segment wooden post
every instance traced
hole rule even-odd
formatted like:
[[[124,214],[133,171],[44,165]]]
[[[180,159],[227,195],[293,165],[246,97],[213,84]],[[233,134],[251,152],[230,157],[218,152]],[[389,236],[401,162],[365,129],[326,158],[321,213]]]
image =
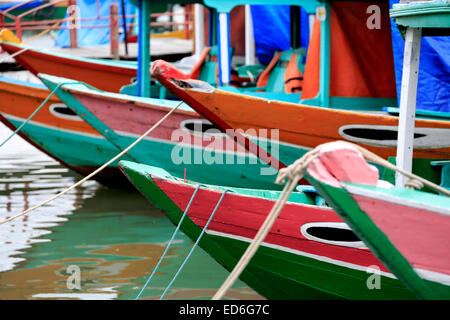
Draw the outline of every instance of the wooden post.
[[[68,25],[69,25],[70,43],[70,47],[73,48],[77,48],[78,46],[77,37],[78,39],[77,32],[77,18],[78,9],[77,5],[76,0],[69,0],[68,15],[73,20],[69,20]]]
[[[204,49],[204,9],[202,5],[200,4],[194,4],[194,34],[195,54],[198,60],[201,54]]]
[[[225,12],[220,12],[219,15],[219,71],[220,77],[219,81],[221,86],[226,86],[230,83],[230,78],[231,64],[229,52],[229,14]]]
[[[22,40],[22,34],[21,23],[21,19],[18,17],[17,17],[13,20],[15,20],[16,30],[16,35],[20,40],[21,42]]]
[[[396,164],[400,168],[408,172],[412,172],[412,164],[414,137],[414,130],[416,103],[418,76],[422,28],[408,28],[406,31],[404,52],[403,67],[400,102],[400,107]],[[407,178],[396,172],[396,187],[404,187]]]
[[[114,1],[110,6],[110,53],[112,57],[112,58],[118,60],[119,58],[119,25],[118,8],[118,4]]]
[[[255,53],[255,43],[254,38],[253,27],[251,11],[250,5],[245,5],[245,65],[254,65],[256,64]]]
[[[190,39],[190,25],[191,19],[190,21],[191,10],[191,6],[187,4],[186,6],[185,4],[185,39]]]

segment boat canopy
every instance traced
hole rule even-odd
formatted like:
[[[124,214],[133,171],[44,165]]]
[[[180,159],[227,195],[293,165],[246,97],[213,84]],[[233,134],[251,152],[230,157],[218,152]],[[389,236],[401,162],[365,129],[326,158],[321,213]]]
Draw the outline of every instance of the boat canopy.
[[[394,64],[389,13],[389,3],[385,1],[358,2],[348,1],[332,1],[325,13],[324,20],[329,19],[329,26],[318,20],[316,16],[310,40],[304,75],[304,83],[301,103],[326,106],[328,104],[321,100],[322,91],[328,86],[329,98],[328,107],[355,108],[362,105],[373,104],[378,107],[383,106],[393,106],[397,105],[396,94]],[[368,5],[374,5],[374,13],[368,13]],[[321,34],[324,27],[329,28],[325,36]],[[329,46],[328,50],[321,50],[322,45]],[[328,70],[320,70],[325,68],[329,59]]]

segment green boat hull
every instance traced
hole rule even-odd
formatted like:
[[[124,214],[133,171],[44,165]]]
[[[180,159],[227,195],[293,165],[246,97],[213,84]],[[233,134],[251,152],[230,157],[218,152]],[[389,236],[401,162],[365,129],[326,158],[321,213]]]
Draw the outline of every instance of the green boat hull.
[[[414,299],[413,295],[394,278],[390,278],[382,275],[383,290],[369,290],[366,284],[369,274],[364,270],[359,270],[350,268],[318,259],[312,255],[303,255],[269,246],[261,246],[239,278],[260,294],[269,299],[394,299]],[[121,162],[119,166],[134,185],[145,197],[166,213],[169,219],[177,226],[184,212],[151,180],[145,170],[145,166],[128,162]],[[228,270],[232,270],[249,244],[248,239],[231,238],[205,232],[198,245]],[[180,227],[182,231],[195,241],[203,230],[188,217],[185,217]]]

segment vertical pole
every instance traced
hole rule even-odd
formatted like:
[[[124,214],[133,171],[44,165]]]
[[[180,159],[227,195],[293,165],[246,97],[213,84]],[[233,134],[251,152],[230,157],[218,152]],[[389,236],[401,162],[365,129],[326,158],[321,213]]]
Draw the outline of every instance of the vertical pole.
[[[252,65],[256,64],[255,53],[255,45],[253,29],[253,25],[250,5],[245,5],[245,65]]]
[[[16,31],[16,36],[20,39],[18,40],[22,41],[22,36],[21,19],[19,17],[15,17],[15,21]]]
[[[200,4],[194,4],[194,27],[195,35],[194,33],[195,53],[197,59],[199,58],[204,48],[204,9],[202,5]]]
[[[100,0],[96,0],[96,7],[97,19],[101,18],[100,17]]]
[[[219,71],[220,77],[219,81],[221,86],[225,86],[229,84],[230,80],[231,65],[229,53],[229,14],[225,12],[220,12],[219,15]]]
[[[169,21],[169,25],[170,25],[169,27],[171,31],[175,31],[175,28],[173,22],[174,21],[173,16],[173,4],[168,4]]]
[[[217,44],[217,13],[215,9],[214,8],[210,8],[209,11],[209,39],[208,43],[210,47],[218,45]]]
[[[68,6],[69,17],[73,19],[69,21],[68,25],[70,26],[69,30],[70,40],[70,47],[73,48],[77,48],[78,46],[78,37],[77,33],[78,21],[77,22],[78,16],[78,9],[77,5],[76,0],[69,0],[69,8]]]
[[[326,16],[322,17],[320,37],[320,87],[319,85],[321,106],[324,107],[329,107],[330,105],[329,86],[330,88],[330,15],[331,17],[330,9],[330,5],[328,2],[323,4],[323,8],[325,9],[325,15]]]
[[[396,164],[400,168],[411,173],[412,167],[413,148],[414,138],[414,130],[416,103],[418,76],[421,39],[421,28],[408,28],[406,32],[405,41],[403,65],[402,83],[401,88],[400,107]],[[406,181],[406,177],[396,172],[396,187],[403,187]]]
[[[188,4],[186,4],[185,7],[185,39],[190,39],[190,26],[191,18],[190,20],[191,12],[191,6]]]
[[[124,33],[125,51],[125,55],[128,56],[128,39],[126,17],[126,12],[125,1],[123,0],[121,0],[122,14],[122,21]]]
[[[298,6],[292,6],[294,5],[290,6],[290,42],[291,48],[295,49],[300,47],[301,45],[300,30],[301,16],[300,7]]]
[[[110,4],[110,53],[113,59],[119,60],[119,35],[118,37],[119,29],[118,7],[118,5],[116,2],[114,2]]]
[[[310,14],[308,15],[309,19],[309,37],[311,38],[312,31],[313,29],[315,19],[315,15],[314,14]]]
[[[137,74],[138,90],[138,96],[146,97],[150,97],[150,29],[150,15],[151,11],[150,6],[150,0],[139,0],[139,20],[138,43],[138,70]]]

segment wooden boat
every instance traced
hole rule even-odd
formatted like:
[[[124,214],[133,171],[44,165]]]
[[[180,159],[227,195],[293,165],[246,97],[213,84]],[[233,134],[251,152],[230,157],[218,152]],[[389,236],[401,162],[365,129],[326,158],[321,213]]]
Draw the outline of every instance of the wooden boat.
[[[253,259],[242,274],[240,278],[256,291],[268,299],[334,299],[338,298],[359,299],[410,299],[414,296],[381,264],[330,208],[317,206],[313,197],[305,193],[298,192],[293,194],[277,221]],[[280,191],[257,190],[201,185],[181,225],[181,229],[192,239],[196,240],[222,194],[227,191],[214,216],[199,243],[201,247],[226,268],[232,270],[279,196]],[[177,179],[162,169],[126,161],[121,161],[119,166],[142,194],[165,212],[174,224],[178,224],[198,184]],[[379,266],[382,286],[380,290],[369,290],[365,282],[372,275],[366,272],[367,267],[375,265]]]
[[[257,188],[281,188],[274,183],[276,171],[238,144],[220,132],[187,105],[183,105],[143,140],[127,153],[129,157],[135,161],[164,168],[176,176],[205,183]],[[89,88],[81,83],[75,83],[62,86],[55,92],[62,101],[100,134],[118,149],[123,150],[149,129],[167,113],[179,103],[179,101],[136,97],[106,92]],[[73,82],[72,80],[40,74],[41,80],[53,91],[60,83]],[[293,159],[302,154],[297,150],[284,146],[283,153]]]
[[[19,131],[19,135],[34,146],[59,162],[82,175],[87,175],[119,153],[119,150],[69,109],[54,95],[43,108]],[[41,84],[35,84],[4,77],[0,77],[0,121],[13,130],[20,126],[37,108],[49,94],[48,88]],[[129,183],[117,169],[117,162],[115,164],[107,168],[94,178],[98,181],[109,186],[120,187],[129,187]],[[129,159],[125,155],[124,159]]]
[[[19,54],[13,57],[19,64],[36,76],[40,73],[48,74],[85,82],[99,89],[111,92],[120,92],[128,94],[137,95],[134,81],[137,75],[137,63],[132,61],[118,61],[105,59],[85,58],[49,50],[33,48],[30,46],[12,42],[14,36],[10,36],[9,33],[4,36],[9,41],[2,41],[2,35],[0,32],[0,46],[7,52],[12,55]],[[183,75],[187,78],[201,79],[213,85],[217,85],[217,68],[218,64],[217,59],[217,47],[206,47],[193,67],[190,73]],[[177,98],[153,81],[150,95],[153,97],[172,98]],[[249,78],[242,76],[236,76],[234,81],[238,84]],[[284,99],[292,99],[288,94]]]
[[[86,58],[78,57],[43,49],[35,49],[29,46],[8,42],[0,42],[1,47],[10,54],[15,54],[22,50],[25,50],[14,57],[17,62],[29,71],[36,75],[41,72],[71,78],[76,80],[85,81],[94,86],[103,90],[114,92],[119,92],[122,87],[131,83],[132,78],[136,77],[137,67],[135,63],[124,62],[111,60]]]
[[[359,22],[354,17],[364,15],[368,3],[335,1],[330,4],[331,16],[329,23],[315,21],[306,62],[300,103],[291,103],[254,97],[236,92],[229,92],[214,88],[200,81],[180,79],[167,63],[160,61],[153,62],[151,70],[152,74],[160,83],[223,131],[234,128],[235,138],[241,138],[236,129],[278,128],[280,141],[298,146],[306,150],[313,148],[320,144],[342,139],[359,144],[387,159],[396,155],[398,124],[398,116],[384,111],[383,107],[396,106],[396,95],[390,31],[385,28],[368,30],[365,18]],[[450,116],[446,113],[426,112],[417,112],[417,120],[415,126],[414,159],[448,159],[450,155]],[[382,20],[389,26],[388,6],[385,2],[380,1]],[[320,31],[327,26],[333,30],[328,39],[323,40]],[[322,49],[328,45],[330,56],[323,62],[326,56]],[[355,15],[347,19],[339,19],[339,15]],[[358,43],[358,50],[345,43]],[[417,166],[413,170],[425,170],[423,166]],[[375,43],[379,46],[376,50],[371,46]],[[373,37],[381,41],[369,41]],[[346,38],[352,33],[352,39]]]
[[[395,150],[398,126],[398,117],[385,112],[367,112],[332,109],[265,99],[217,89],[204,82],[196,80],[179,80],[172,77],[170,65],[160,60],[154,62],[152,66],[152,73],[177,96],[224,131],[228,129],[238,129],[247,130],[251,128],[280,128],[280,141],[297,145],[306,149],[312,148],[320,144],[334,140],[343,139],[363,145],[372,151],[386,158],[395,155]],[[421,118],[416,120],[415,157],[443,159],[450,158],[450,116],[442,113],[442,119]]]
[[[319,157],[308,166],[306,178],[315,186],[318,191],[372,251],[418,298],[439,299],[450,299],[450,197],[410,189],[394,187],[379,178],[377,169],[367,163],[359,151],[354,146],[341,142],[321,146]]]

